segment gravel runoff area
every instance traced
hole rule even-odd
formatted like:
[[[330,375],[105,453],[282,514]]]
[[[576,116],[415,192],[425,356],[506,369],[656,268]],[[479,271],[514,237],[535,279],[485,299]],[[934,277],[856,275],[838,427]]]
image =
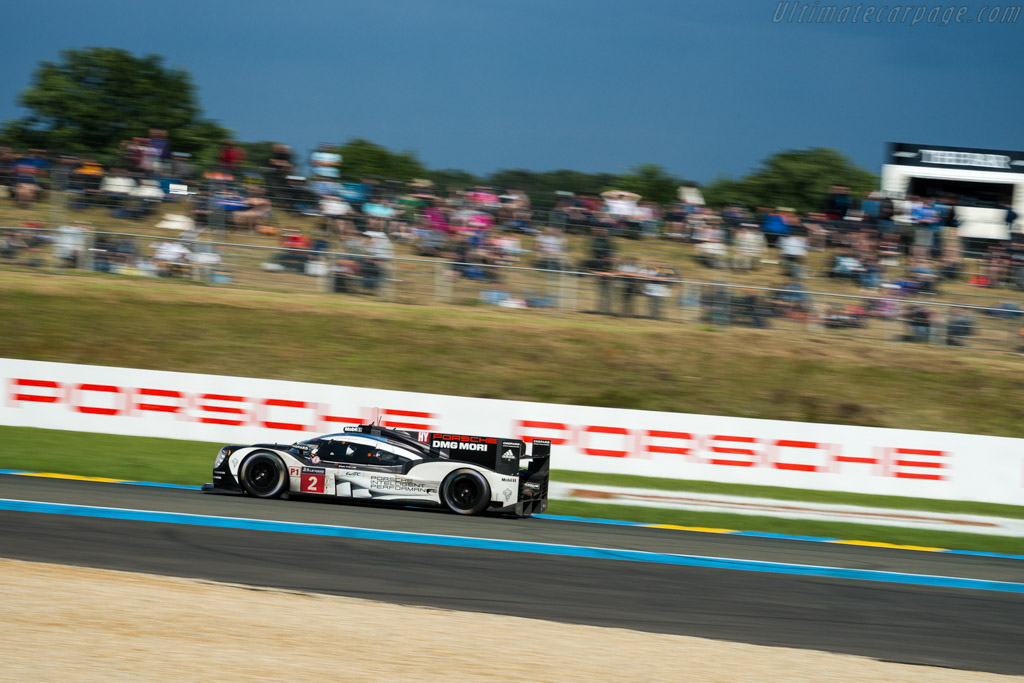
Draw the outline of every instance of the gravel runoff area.
[[[1021,679],[990,674],[889,663],[854,656],[722,642],[697,638],[390,604],[350,598],[150,575],[0,559],[0,603],[5,607],[0,626],[0,680],[74,680],[78,681],[141,680],[250,680],[285,677],[306,680],[380,681],[517,680],[552,681],[802,681],[843,680],[955,682]]]

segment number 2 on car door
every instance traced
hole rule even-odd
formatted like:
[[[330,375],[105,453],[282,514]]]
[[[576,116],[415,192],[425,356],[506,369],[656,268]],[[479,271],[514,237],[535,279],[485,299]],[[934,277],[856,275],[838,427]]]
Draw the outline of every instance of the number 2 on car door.
[[[325,489],[325,476],[321,474],[307,474],[302,474],[300,492],[319,493],[324,493]]]

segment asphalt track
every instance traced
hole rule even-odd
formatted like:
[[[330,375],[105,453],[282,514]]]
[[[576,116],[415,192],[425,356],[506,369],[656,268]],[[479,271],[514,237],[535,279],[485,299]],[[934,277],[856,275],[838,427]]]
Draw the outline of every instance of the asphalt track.
[[[0,512],[0,557],[172,575],[411,604],[862,655],[890,661],[1019,675],[1024,674],[1024,594],[676,565],[389,541],[4,510]],[[934,553],[538,519],[467,518],[436,512],[295,501],[266,501],[206,495],[193,491],[34,478],[0,475],[0,498],[42,502],[288,522],[633,551],[1024,583],[1024,560]]]

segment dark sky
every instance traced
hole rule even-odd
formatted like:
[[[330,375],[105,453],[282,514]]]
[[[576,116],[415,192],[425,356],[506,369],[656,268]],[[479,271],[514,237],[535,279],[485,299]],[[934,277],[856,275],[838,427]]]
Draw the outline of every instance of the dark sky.
[[[773,22],[778,0],[356,0],[190,0],[168,3],[97,0],[6,1],[0,7],[5,27],[0,43],[0,119],[21,115],[14,101],[40,60],[56,60],[62,48],[110,46],[166,56],[166,64],[187,68],[197,84],[206,113],[248,140],[272,139],[287,142],[303,154],[319,142],[364,137],[394,149],[414,150],[428,166],[485,172],[514,167],[618,172],[638,163],[655,162],[684,177],[703,181],[747,172],[767,155],[785,148],[836,147],[877,173],[886,140],[1020,150],[1024,112],[1024,16],[1009,24],[979,23],[975,17],[984,3],[969,3],[964,23],[911,25],[913,11],[904,24],[820,24]]]

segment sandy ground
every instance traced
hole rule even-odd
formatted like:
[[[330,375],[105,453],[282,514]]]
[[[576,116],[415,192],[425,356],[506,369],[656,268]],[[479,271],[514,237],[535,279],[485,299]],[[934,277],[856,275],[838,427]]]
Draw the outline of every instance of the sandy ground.
[[[492,681],[496,680],[567,681],[957,681],[1021,680],[987,674],[884,663],[858,657],[596,627],[567,625],[537,620],[394,605],[363,600],[112,571],[0,560],[0,680],[86,680],[222,680],[285,679],[355,681]]]

